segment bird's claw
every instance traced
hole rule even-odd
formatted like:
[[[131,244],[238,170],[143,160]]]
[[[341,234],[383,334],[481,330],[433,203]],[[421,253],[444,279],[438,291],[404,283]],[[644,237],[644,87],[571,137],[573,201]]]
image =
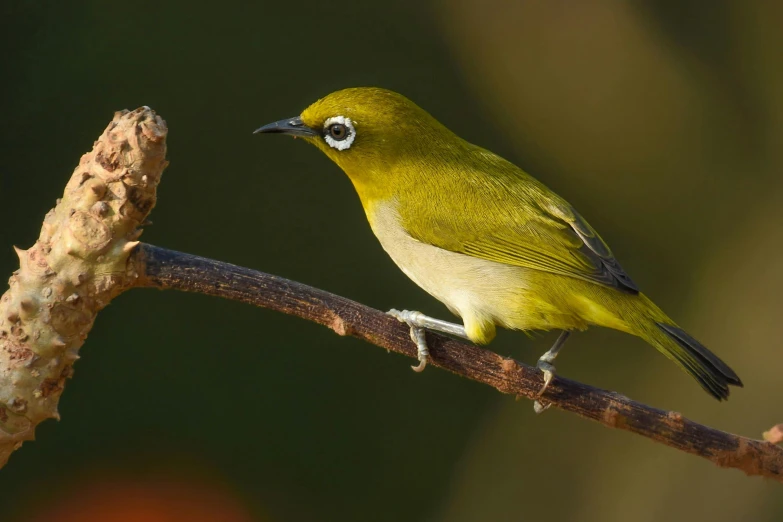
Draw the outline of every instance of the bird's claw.
[[[534,411],[536,414],[540,414],[548,409],[551,405],[551,403],[542,404],[540,401],[536,400],[535,402],[534,400]]]
[[[546,361],[538,360],[537,366],[543,373],[544,379],[544,383],[543,385],[537,394],[537,396],[541,397],[550,384],[554,377],[555,373],[555,367],[550,363]]]
[[[411,367],[417,373],[422,372],[425,368],[427,364],[429,356],[429,353],[425,335],[425,329],[411,325],[410,328],[410,334],[411,338],[417,347],[417,357],[419,361],[419,364]]]
[[[420,364],[410,367],[416,372],[422,372],[426,367],[429,357],[429,352],[425,335],[427,331],[416,323],[416,316],[421,313],[418,312],[405,310],[399,311],[395,309],[391,309],[387,313],[398,320],[407,324],[410,328],[410,336],[412,341],[416,344],[417,350],[417,357]]]
[[[540,398],[546,390],[553,379],[555,374],[555,368],[550,361],[547,361],[543,355],[542,357],[537,363],[537,367],[543,372],[544,380],[544,384],[536,395]],[[537,415],[547,410],[551,405],[551,403],[542,404],[539,400],[534,400],[534,410]]]

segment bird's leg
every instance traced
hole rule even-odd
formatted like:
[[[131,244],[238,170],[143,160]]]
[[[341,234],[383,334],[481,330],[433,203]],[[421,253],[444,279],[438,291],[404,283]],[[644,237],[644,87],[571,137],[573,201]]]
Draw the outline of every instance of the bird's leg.
[[[544,373],[544,384],[538,393],[539,398],[543,394],[554,377],[556,368],[554,367],[553,363],[559,352],[562,348],[569,336],[571,332],[567,330],[563,330],[558,338],[549,350],[538,359],[537,366]],[[549,408],[550,404],[544,406],[537,399],[534,403],[534,409],[536,413],[540,413]]]
[[[409,325],[411,338],[417,345],[419,365],[412,367],[414,371],[419,372],[423,371],[426,366],[429,356],[429,352],[425,337],[425,331],[430,330],[448,334],[463,338],[468,339],[464,326],[433,318],[425,315],[417,311],[409,311],[407,310],[399,311],[393,308],[388,314]]]

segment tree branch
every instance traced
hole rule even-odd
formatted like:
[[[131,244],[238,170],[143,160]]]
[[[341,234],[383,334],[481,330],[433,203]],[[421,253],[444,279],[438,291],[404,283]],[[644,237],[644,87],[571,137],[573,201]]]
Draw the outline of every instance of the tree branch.
[[[351,335],[383,348],[416,359],[416,345],[410,340],[408,327],[387,314],[343,297],[290,280],[222,262],[142,244],[136,254],[136,269],[139,274],[138,286],[149,286],[212,295],[286,313],[327,326],[340,335]],[[542,399],[555,407],[598,422],[607,427],[626,430],[672,447],[707,459],[722,467],[737,468],[749,475],[760,475],[783,482],[783,449],[773,444],[720,431],[687,419],[678,413],[660,410],[634,401],[617,393],[599,389],[556,376]],[[431,357],[430,365],[490,386],[503,393],[535,399],[544,381],[539,370],[482,348],[428,332],[427,339]]]
[[[27,251],[17,250],[21,266],[10,279],[10,288],[0,300],[0,467],[12,452],[33,436],[36,425],[47,418],[58,418],[57,405],[66,379],[72,375],[72,366],[98,312],[124,290],[138,286],[203,293],[268,308],[325,325],[341,335],[351,335],[388,350],[416,358],[416,347],[409,337],[408,327],[382,312],[325,291],[254,270],[136,242],[145,219],[155,202],[155,191],[166,162],[166,123],[148,108],[120,112],[77,167],[58,206],[47,214],[38,242]],[[633,401],[621,395],[558,377],[552,382],[542,400],[556,407],[613,428],[626,430],[727,467],[783,482],[783,449],[773,444],[724,432],[687,420],[678,413],[662,411]],[[491,386],[503,393],[535,399],[543,383],[539,370],[484,349],[428,332],[431,365]]]

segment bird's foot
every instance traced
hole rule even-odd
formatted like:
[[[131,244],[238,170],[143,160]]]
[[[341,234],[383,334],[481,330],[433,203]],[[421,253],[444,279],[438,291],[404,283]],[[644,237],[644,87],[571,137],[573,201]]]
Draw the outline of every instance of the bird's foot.
[[[535,400],[534,403],[534,411],[537,415],[547,410],[551,405],[551,403],[548,403],[544,404],[537,400]]]
[[[545,360],[546,354],[540,358],[537,363],[537,368],[543,371],[544,383],[537,395],[540,397],[546,390],[553,379],[555,374],[556,369],[550,360]]]
[[[426,331],[422,319],[427,317],[419,312],[406,310],[400,311],[391,308],[387,313],[402,322],[406,323],[410,328],[410,337],[417,347],[417,357],[420,364],[410,367],[417,372],[422,372],[426,367],[429,357],[429,352],[425,335]]]
[[[559,352],[570,335],[570,331],[564,330],[550,349],[540,357],[537,363],[537,367],[543,372],[544,380],[544,384],[536,396],[541,397],[548,387],[554,377],[556,368],[553,363]],[[534,410],[538,415],[550,407],[552,403],[542,404],[538,399],[534,403]]]
[[[544,378],[544,383],[543,385],[537,394],[538,397],[541,397],[548,387],[554,377],[556,368],[551,362],[555,359],[552,356],[550,361],[546,359],[548,352],[538,360],[537,367],[543,372]],[[551,403],[543,404],[538,400],[534,400],[534,409],[535,413],[539,414],[548,409],[551,405]]]

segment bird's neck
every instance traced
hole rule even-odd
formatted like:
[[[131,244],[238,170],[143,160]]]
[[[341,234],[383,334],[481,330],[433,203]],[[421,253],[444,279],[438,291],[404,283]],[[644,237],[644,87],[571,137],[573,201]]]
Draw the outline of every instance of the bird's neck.
[[[366,164],[359,168],[343,168],[353,185],[369,218],[371,209],[380,204],[394,199],[401,187],[408,184],[406,172],[399,172],[394,165],[371,165]]]

